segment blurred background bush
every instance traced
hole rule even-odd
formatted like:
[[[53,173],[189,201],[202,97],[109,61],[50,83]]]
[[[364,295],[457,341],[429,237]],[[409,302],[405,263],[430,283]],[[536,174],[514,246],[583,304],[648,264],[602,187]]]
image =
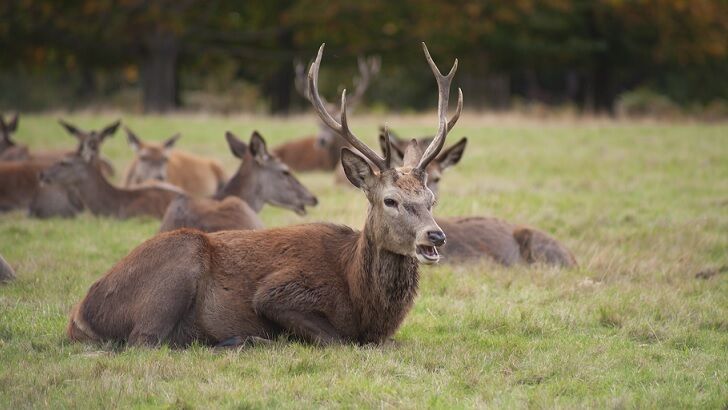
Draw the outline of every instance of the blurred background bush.
[[[436,91],[418,43],[425,40],[442,68],[457,56],[460,60],[459,85],[465,89],[468,109],[507,110],[522,107],[543,107],[634,116],[661,116],[688,115],[720,120],[728,115],[728,0],[405,0],[401,1],[271,0],[264,2],[217,0],[11,0],[0,3],[0,110],[115,109],[138,112],[163,112],[171,110],[291,113],[307,108],[306,101],[295,93],[293,64],[295,60],[310,61],[322,41],[328,43],[321,85],[329,99],[344,85],[351,87],[358,55],[379,54],[382,58],[382,71],[367,92],[368,105],[379,110],[417,110],[430,108]]]

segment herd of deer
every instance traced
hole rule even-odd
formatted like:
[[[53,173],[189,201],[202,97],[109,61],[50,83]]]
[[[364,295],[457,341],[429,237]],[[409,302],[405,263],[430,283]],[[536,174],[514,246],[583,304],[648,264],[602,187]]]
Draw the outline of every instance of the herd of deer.
[[[432,213],[442,172],[460,161],[467,143],[465,138],[443,151],[445,139],[460,117],[464,100],[460,89],[454,117],[447,119],[451,83],[457,68],[457,59],[447,76],[439,71],[423,42],[424,55],[438,83],[438,126],[435,136],[405,141],[382,128],[379,139],[382,156],[363,143],[349,128],[346,89],[337,108],[320,97],[317,84],[324,45],[306,74],[302,64],[297,69],[296,87],[311,102],[321,121],[319,136],[288,143],[269,152],[263,137],[254,131],[247,144],[228,131],[225,136],[232,154],[242,162],[229,179],[218,162],[174,149],[178,134],[160,144],[145,142],[127,127],[128,141],[136,154],[121,189],[108,181],[115,168],[99,153],[103,141],[117,132],[118,121],[99,131],[84,131],[61,120],[63,127],[77,139],[76,150],[64,152],[37,152],[16,144],[10,137],[17,128],[17,117],[0,120],[0,210],[24,208],[34,217],[72,216],[86,209],[94,214],[122,218],[146,215],[162,219],[160,233],[137,247],[92,285],[85,298],[73,308],[67,331],[69,339],[80,341],[119,341],[134,345],[186,345],[195,342],[224,347],[267,342],[281,333],[313,343],[381,343],[392,336],[413,304],[419,281],[418,264],[435,264],[443,257],[449,262],[490,259],[505,265],[540,263],[569,267],[577,263],[566,247],[542,231],[489,217],[434,218]],[[362,231],[326,222],[266,229],[257,214],[266,203],[302,213],[319,201],[290,171],[329,170],[363,192],[370,205]],[[380,66],[378,59],[359,60],[361,76],[351,102],[358,102]],[[12,268],[0,257],[0,280],[12,278]]]

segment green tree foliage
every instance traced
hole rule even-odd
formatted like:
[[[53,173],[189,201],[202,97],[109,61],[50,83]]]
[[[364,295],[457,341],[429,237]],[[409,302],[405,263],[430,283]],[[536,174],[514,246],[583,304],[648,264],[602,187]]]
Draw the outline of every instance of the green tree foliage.
[[[284,0],[257,2],[186,0],[22,0],[0,4],[0,70],[7,74],[19,69],[54,71],[81,78],[80,89],[94,93],[93,72],[124,73],[130,82],[138,81],[144,90],[144,105],[153,110],[165,110],[177,104],[178,74],[181,68],[192,77],[204,77],[222,65],[235,66],[235,76],[258,86],[273,111],[287,111],[293,100],[292,61],[310,58],[320,42],[328,42],[326,87],[350,84],[356,55],[376,53],[383,56],[383,72],[369,96],[399,106],[417,108],[434,90],[416,44],[425,40],[439,60],[461,59],[461,82],[468,90],[468,103],[507,106],[513,95],[546,103],[572,102],[587,108],[609,109],[622,91],[645,85],[686,104],[728,97],[728,2],[721,0],[411,0],[398,1]]]

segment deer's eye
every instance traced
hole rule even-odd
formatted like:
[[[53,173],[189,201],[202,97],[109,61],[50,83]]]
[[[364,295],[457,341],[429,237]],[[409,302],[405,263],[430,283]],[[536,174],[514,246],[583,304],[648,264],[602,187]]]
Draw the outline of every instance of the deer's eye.
[[[291,175],[290,171],[286,170],[282,170],[282,174],[287,177],[290,176],[291,176]]]
[[[398,203],[396,200],[389,198],[385,198],[384,201],[385,206],[389,207],[394,208],[398,207]]]

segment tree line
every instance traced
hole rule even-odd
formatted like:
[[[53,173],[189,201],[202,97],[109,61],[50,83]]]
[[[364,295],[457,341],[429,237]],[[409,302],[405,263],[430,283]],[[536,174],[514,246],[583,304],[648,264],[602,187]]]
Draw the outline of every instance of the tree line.
[[[145,112],[165,112],[183,105],[185,92],[213,81],[232,78],[252,85],[269,111],[282,114],[302,105],[304,100],[295,95],[293,62],[311,58],[320,43],[327,42],[327,72],[322,74],[322,87],[333,94],[340,84],[350,84],[358,55],[379,54],[382,58],[382,73],[373,86],[368,100],[385,101],[390,107],[419,109],[436,92],[420,54],[419,41],[425,41],[436,56],[460,59],[460,86],[467,90],[468,107],[509,108],[515,100],[534,101],[546,104],[571,104],[588,111],[611,111],[620,93],[645,86],[684,105],[728,98],[728,2],[720,0],[408,0],[397,1],[271,0],[264,2],[243,2],[227,0],[21,0],[0,4],[0,86],[7,90],[2,105],[9,106],[34,90],[13,88],[19,75],[56,78],[58,83],[74,83],[73,91],[58,102],[80,101],[127,87],[139,87]]]

